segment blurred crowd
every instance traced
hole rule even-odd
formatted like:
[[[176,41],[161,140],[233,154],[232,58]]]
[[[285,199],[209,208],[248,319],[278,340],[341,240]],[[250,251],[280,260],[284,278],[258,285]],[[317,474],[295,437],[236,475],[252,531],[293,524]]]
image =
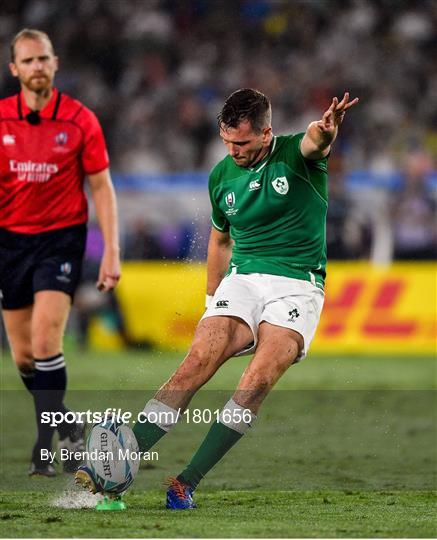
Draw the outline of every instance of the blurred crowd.
[[[176,171],[207,171],[225,152],[217,135],[216,116],[226,96],[236,88],[250,86],[265,92],[272,99],[274,133],[302,132],[311,120],[318,119],[333,97],[347,91],[360,98],[360,104],[346,119],[330,160],[331,184],[328,230],[328,246],[330,258],[368,258],[382,263],[395,259],[433,258],[436,254],[437,86],[437,3],[433,0],[87,0],[2,0],[0,11],[1,98],[16,91],[15,81],[7,75],[10,38],[22,27],[35,27],[49,32],[61,61],[56,85],[85,103],[97,113],[105,130],[114,172],[143,174]],[[170,226],[133,220],[125,222],[125,258],[191,258],[194,234],[186,220]],[[133,234],[143,239],[134,243]],[[198,246],[195,257],[203,256]]]

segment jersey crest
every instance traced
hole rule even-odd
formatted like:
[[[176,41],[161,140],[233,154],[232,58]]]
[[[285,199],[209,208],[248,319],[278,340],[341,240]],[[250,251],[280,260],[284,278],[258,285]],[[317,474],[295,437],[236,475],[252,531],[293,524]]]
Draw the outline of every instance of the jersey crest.
[[[289,185],[286,177],[285,176],[281,176],[272,181],[273,189],[274,187],[275,191],[281,195],[285,195],[288,193],[289,189]]]

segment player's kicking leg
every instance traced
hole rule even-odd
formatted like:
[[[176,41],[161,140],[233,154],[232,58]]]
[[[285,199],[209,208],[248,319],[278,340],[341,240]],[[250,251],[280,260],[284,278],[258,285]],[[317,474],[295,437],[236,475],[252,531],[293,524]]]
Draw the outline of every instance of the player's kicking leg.
[[[241,319],[234,317],[210,317],[200,321],[195,334],[192,345],[186,357],[171,377],[145,406],[142,416],[144,421],[135,423],[133,430],[141,452],[146,452],[164,436],[177,422],[179,418],[178,410],[183,411],[188,405],[193,396],[214,374],[224,362],[253,341],[253,334],[249,327]],[[76,482],[86,488],[99,490],[97,481],[88,467],[81,466],[76,474]],[[156,420],[150,423],[147,419],[148,415]]]
[[[157,418],[163,420],[153,424],[147,421],[135,424],[133,430],[138,442],[141,451],[147,451],[164,435],[174,426],[178,419],[178,411],[184,411],[195,393],[210,379],[221,365],[238,351],[247,346],[253,339],[251,330],[241,319],[233,317],[210,317],[199,322],[191,348],[181,364],[167,382],[159,389],[154,398],[147,403],[143,411],[145,419],[152,410]]]
[[[167,493],[167,508],[174,509],[184,509],[195,508],[192,496],[200,481],[208,472],[232,447],[250,428],[264,399],[284,372],[292,365],[299,356],[303,346],[303,339],[300,334],[290,329],[277,326],[262,321],[259,328],[259,343],[255,354],[245,371],[233,396],[224,407],[218,422],[214,422],[204,440],[186,468],[175,478],[171,478],[171,483]]]

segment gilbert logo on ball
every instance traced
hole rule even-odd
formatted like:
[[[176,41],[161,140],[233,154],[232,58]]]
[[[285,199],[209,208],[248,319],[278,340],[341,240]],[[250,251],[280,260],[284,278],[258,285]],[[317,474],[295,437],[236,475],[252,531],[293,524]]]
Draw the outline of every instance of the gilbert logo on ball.
[[[106,421],[94,426],[89,435],[86,446],[87,466],[91,469],[99,491],[118,495],[126,491],[133,482],[138,471],[140,462],[138,445],[135,436],[132,431],[127,425],[113,421]]]

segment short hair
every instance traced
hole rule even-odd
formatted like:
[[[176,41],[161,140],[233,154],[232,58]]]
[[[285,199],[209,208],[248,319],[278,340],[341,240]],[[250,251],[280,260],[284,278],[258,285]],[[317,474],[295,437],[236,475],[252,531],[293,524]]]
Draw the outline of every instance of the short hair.
[[[15,35],[11,42],[10,49],[11,62],[15,62],[15,46],[18,41],[22,39],[43,40],[47,40],[54,55],[54,49],[51,41],[49,37],[45,32],[35,29],[31,29],[25,28],[19,32]]]
[[[217,116],[218,124],[220,128],[222,125],[226,128],[237,128],[240,123],[244,121],[249,121],[254,132],[259,133],[266,127],[269,127],[271,123],[271,104],[269,99],[264,94],[257,90],[248,88],[243,88],[234,92],[227,98],[221,111]]]

